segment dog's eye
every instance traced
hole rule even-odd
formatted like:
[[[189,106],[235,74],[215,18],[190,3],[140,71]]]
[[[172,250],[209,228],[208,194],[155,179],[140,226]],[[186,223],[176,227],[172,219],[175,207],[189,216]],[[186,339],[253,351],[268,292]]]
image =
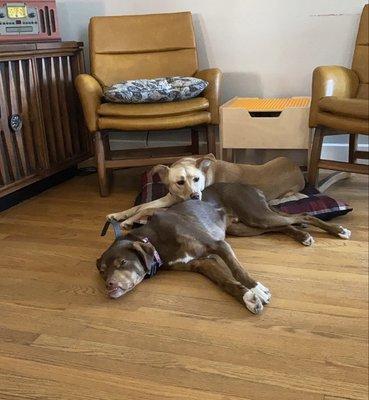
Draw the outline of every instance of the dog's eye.
[[[106,266],[99,268],[99,272],[101,275],[105,275],[104,274],[106,271]]]
[[[185,181],[183,180],[177,181],[177,184],[180,185],[184,185],[185,183]]]
[[[199,181],[199,177],[195,177],[194,180],[194,182],[198,182]]]
[[[119,265],[117,267],[118,269],[123,268],[123,267],[126,263],[126,260],[123,259],[119,261]]]

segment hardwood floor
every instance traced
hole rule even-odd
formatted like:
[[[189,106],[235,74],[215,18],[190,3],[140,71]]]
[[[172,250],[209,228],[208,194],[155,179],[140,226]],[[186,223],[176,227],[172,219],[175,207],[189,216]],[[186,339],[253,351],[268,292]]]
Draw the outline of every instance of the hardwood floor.
[[[135,291],[116,301],[106,299],[103,285],[95,267],[95,260],[112,240],[111,231],[105,239],[98,236],[106,213],[130,207],[138,187],[137,169],[134,177],[131,171],[122,171],[116,179],[113,194],[107,198],[99,198],[96,175],[75,178],[1,214],[0,221],[0,399],[125,400],[133,399],[250,400],[314,400],[367,399],[368,323],[368,199],[367,177],[354,176],[348,181],[339,183],[329,192],[352,203],[355,212],[335,220],[353,230],[352,241],[339,240],[319,231],[313,231],[316,243],[312,248],[306,248],[279,234],[250,238],[234,238],[229,240],[239,258],[255,277],[272,289],[272,301],[261,316],[255,316],[203,277],[188,273],[164,272],[140,285]]]

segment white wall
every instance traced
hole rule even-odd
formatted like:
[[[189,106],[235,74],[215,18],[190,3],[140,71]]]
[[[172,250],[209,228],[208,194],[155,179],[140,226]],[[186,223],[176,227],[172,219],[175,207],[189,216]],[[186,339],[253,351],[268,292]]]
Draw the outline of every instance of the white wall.
[[[200,67],[218,66],[224,73],[223,101],[236,95],[245,96],[275,96],[308,95],[310,91],[312,69],[318,65],[337,64],[348,66],[350,64],[359,17],[366,0],[104,0],[58,0],[58,7],[63,40],[82,40],[87,42],[87,29],[89,18],[94,15],[137,14],[182,11],[190,10],[193,14],[199,51]]]
[[[350,66],[360,13],[366,1],[362,0],[58,0],[59,18],[63,40],[82,40],[88,46],[87,33],[89,18],[96,15],[112,15],[191,11],[193,15],[201,68],[218,67],[224,72],[222,102],[236,96],[280,96],[309,95],[310,91],[312,71],[316,66],[336,64]],[[145,145],[146,133],[131,133],[127,137],[139,146]],[[160,141],[173,140],[173,134],[151,134],[150,141]],[[184,140],[189,135],[178,134],[176,140]],[[343,144],[344,138],[334,137],[333,140]]]

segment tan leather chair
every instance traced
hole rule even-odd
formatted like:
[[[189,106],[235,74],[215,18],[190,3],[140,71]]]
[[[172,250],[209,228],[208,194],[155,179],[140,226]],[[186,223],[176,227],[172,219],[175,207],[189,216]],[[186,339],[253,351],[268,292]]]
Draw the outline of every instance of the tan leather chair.
[[[102,197],[109,194],[109,179],[112,169],[136,166],[151,165],[159,163],[170,163],[185,154],[198,154],[198,128],[204,126],[207,132],[208,151],[215,153],[215,138],[214,125],[219,124],[219,92],[222,73],[219,69],[198,70],[198,61],[191,12],[133,16],[93,17],[90,22],[89,30],[91,69],[91,75],[83,74],[76,78],[76,87],[80,97],[87,127],[94,136],[100,191]],[[145,78],[157,78],[167,76],[196,76],[209,82],[207,89],[197,98],[178,102],[149,104],[112,104],[103,102],[103,87],[125,80]],[[108,131],[147,131],[179,129],[192,126],[192,145],[159,149],[140,149],[135,152],[136,158],[132,158],[132,153],[110,151]]]
[[[366,4],[361,17],[351,69],[339,66],[325,66],[316,68],[313,74],[312,97],[310,116],[310,127],[316,127],[315,131],[310,160],[308,178],[310,184],[317,185],[319,168],[340,171],[368,174],[369,170],[367,165],[355,163],[357,159],[368,159],[368,152],[357,151],[357,140],[358,134],[369,135],[369,35],[368,31],[369,19],[369,8]],[[321,159],[321,152],[324,136],[341,134],[346,133],[350,134],[349,145],[349,153],[348,162],[341,162]]]

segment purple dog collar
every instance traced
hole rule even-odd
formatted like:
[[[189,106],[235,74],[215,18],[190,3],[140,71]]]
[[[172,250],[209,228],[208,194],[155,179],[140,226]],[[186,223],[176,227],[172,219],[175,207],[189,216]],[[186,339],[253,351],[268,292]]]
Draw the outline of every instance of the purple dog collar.
[[[163,265],[163,263],[157,251],[147,237],[143,237],[145,238],[141,238],[141,240],[143,243],[147,243],[151,245],[153,248],[153,252],[154,256],[150,271],[147,273],[146,277],[149,278],[150,278],[156,274],[158,269]]]

